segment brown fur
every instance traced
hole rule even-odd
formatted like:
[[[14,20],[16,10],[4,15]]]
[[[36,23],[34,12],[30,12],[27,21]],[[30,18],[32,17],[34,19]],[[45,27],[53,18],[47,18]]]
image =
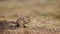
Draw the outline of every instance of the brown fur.
[[[24,28],[25,24],[31,23],[30,22],[30,17],[26,17],[28,16],[22,18],[18,18],[16,22],[18,24],[20,28]]]

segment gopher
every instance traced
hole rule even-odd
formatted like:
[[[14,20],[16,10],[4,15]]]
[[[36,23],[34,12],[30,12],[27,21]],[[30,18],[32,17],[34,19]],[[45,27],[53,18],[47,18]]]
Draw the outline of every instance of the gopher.
[[[13,29],[12,30],[16,29],[16,22],[12,21],[10,21],[9,24],[9,29]]]
[[[18,18],[16,22],[17,23],[17,27],[24,28],[26,27],[25,24],[29,24],[30,22],[30,17],[26,16],[25,17],[19,18]]]

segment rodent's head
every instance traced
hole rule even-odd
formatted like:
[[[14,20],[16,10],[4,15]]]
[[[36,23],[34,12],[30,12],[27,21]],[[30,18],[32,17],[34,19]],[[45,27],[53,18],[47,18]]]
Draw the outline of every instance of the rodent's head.
[[[31,18],[27,16],[26,15],[23,19],[23,20],[26,24],[31,22],[30,21]]]

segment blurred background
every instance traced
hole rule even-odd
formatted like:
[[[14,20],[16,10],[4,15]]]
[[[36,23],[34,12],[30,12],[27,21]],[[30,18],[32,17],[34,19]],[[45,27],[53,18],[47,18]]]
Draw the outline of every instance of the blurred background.
[[[30,26],[33,27],[42,27],[55,29],[56,28],[60,28],[60,0],[0,0],[0,20],[4,19],[13,20],[17,19],[17,18],[25,16],[29,16],[32,17],[31,22],[32,22]],[[33,24],[34,24],[34,25],[33,26]]]
[[[12,14],[12,15],[16,15],[16,14],[20,16],[20,13],[21,15],[25,14],[24,15],[28,13],[29,14],[31,11],[34,11],[34,12],[36,11],[36,12],[41,13],[42,12],[46,13],[46,14],[49,14],[49,13],[59,13],[60,12],[60,0],[0,0],[0,16],[2,12],[2,15],[6,16],[7,17],[7,15],[11,15]],[[21,13],[22,12],[22,14]],[[26,13],[24,14],[24,13]]]

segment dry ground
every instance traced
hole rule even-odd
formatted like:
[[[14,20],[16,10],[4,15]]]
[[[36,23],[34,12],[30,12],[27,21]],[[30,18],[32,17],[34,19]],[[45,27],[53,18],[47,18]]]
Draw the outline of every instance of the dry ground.
[[[21,29],[13,30],[7,30],[9,31],[5,34],[9,34],[10,31],[10,34],[13,33],[11,34],[60,34],[60,31],[57,31],[59,28],[60,30],[60,0],[48,0],[44,3],[42,3],[38,0],[32,0],[22,1],[18,1],[14,0],[16,1],[0,1],[0,20],[6,19],[7,20],[11,20],[15,21],[17,18],[25,16],[30,16],[31,18],[31,23],[27,26],[30,28],[23,29],[19,30]],[[54,29],[54,31],[50,30],[48,29]],[[40,28],[45,28],[40,30],[39,31]],[[46,31],[46,29],[47,29],[47,30]],[[26,32],[26,30],[27,30],[27,31]],[[5,32],[6,32],[6,31],[5,30]],[[13,31],[14,32],[12,32],[12,31]],[[20,33],[20,31],[21,31],[21,32]],[[44,32],[45,32],[46,33],[44,33]],[[55,30],[56,30],[56,31],[55,31]]]

